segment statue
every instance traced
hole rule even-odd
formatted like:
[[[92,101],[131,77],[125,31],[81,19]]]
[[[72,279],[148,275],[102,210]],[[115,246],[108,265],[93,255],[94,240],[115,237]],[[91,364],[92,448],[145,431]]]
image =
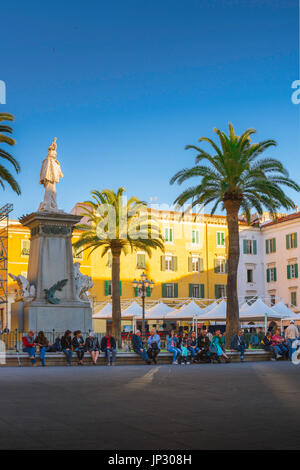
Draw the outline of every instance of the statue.
[[[35,287],[34,285],[30,285],[29,281],[23,276],[21,275],[16,276],[10,273],[9,272],[9,276],[18,284],[19,290],[17,291],[16,298],[15,300],[18,301],[22,300],[23,301],[30,301],[34,299],[35,295]]]
[[[39,211],[45,211],[60,212],[58,209],[56,199],[56,185],[63,176],[58,160],[56,159],[57,153],[57,144],[56,142],[57,138],[55,137],[53,142],[49,147],[47,157],[43,160],[41,169],[40,174],[40,184],[44,185],[45,191],[44,199],[39,207]]]
[[[76,294],[79,300],[84,301],[89,301],[88,297],[86,293],[87,291],[93,287],[93,282],[91,277],[87,275],[83,275],[80,271],[80,263],[75,261],[74,266],[74,278],[75,282]]]
[[[54,304],[58,304],[60,303],[60,299],[54,296],[57,290],[58,291],[62,291],[63,287],[67,284],[68,280],[69,279],[64,279],[60,281],[59,281],[52,286],[48,289],[44,289],[45,294],[45,298],[48,303]]]

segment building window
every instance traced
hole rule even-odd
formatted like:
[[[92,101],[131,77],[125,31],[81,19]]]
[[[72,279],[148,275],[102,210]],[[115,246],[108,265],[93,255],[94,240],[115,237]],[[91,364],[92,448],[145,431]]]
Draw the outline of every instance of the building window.
[[[255,296],[251,296],[247,295],[249,296],[245,296],[245,301],[246,301],[248,305],[252,305],[258,298],[258,297],[254,295]]]
[[[177,271],[177,257],[172,255],[163,255],[165,256],[161,256],[161,270],[164,271]]]
[[[194,298],[204,298],[204,284],[189,284],[189,297]]]
[[[145,269],[146,267],[146,257],[145,253],[137,253],[137,266],[136,264],[137,269]]]
[[[247,282],[249,283],[253,283],[253,269],[247,269]]]
[[[112,294],[112,281],[110,280],[105,280],[104,283],[104,295],[107,296],[111,296]],[[120,281],[120,295],[122,295],[122,281]]]
[[[165,298],[174,298],[178,297],[178,284],[176,283],[163,283],[162,286],[162,297]]]
[[[216,232],[216,241],[217,247],[224,247],[225,245],[225,232],[221,231],[223,232]]]
[[[214,260],[214,272],[216,273],[223,274],[227,273],[227,261],[224,259],[218,259],[218,258]]]
[[[266,254],[273,253],[277,252],[276,251],[276,238],[271,238],[273,239],[268,239],[265,241],[266,245]]]
[[[165,228],[165,237],[164,235],[165,242],[173,242],[173,228]]]
[[[294,292],[291,292],[291,302],[292,306],[295,306],[296,308],[297,304],[297,295],[296,291],[292,291]]]
[[[21,257],[28,257],[30,253],[30,240],[23,239],[25,240],[21,240]]]
[[[243,242],[243,253],[246,254],[257,254],[257,241],[255,240],[248,240],[244,239]]]
[[[76,248],[72,247],[73,257],[74,259],[79,260],[83,260],[83,252],[75,249]]]
[[[198,256],[193,256],[188,258],[188,271],[191,272],[203,272],[203,259]]]
[[[271,307],[275,305],[276,299],[276,297],[273,293],[270,297],[270,299]]]
[[[268,268],[266,272],[267,274],[267,282],[276,282],[277,280],[277,272],[276,267],[272,267],[274,268]]]
[[[200,240],[199,231],[197,230],[192,230],[192,244],[194,244],[198,245]]]
[[[215,287],[215,297],[216,299],[223,298],[227,296],[227,286],[225,285],[220,285],[216,284]]]
[[[297,233],[294,233],[286,235],[286,248],[289,249],[293,248],[297,248]]]
[[[291,265],[287,265],[287,278],[289,279],[293,279],[298,278],[298,264],[289,264]]]

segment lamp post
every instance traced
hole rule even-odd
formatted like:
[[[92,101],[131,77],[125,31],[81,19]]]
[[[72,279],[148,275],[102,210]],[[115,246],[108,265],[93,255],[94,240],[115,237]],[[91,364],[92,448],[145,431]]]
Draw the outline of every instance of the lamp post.
[[[134,288],[138,288],[138,290],[139,294],[142,299],[142,335],[144,338],[145,334],[145,298],[147,294],[147,288],[148,288],[152,289],[154,286],[154,282],[147,279],[147,274],[143,273],[142,272],[140,280],[134,280],[132,284],[133,284]]]

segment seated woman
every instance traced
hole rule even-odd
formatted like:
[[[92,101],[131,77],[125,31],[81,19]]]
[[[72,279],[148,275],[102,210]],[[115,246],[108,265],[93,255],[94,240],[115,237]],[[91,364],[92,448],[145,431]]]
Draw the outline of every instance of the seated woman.
[[[199,349],[197,344],[197,340],[196,333],[193,331],[190,336],[189,338],[188,336],[187,343],[188,349],[190,353],[192,362],[194,362],[195,358],[195,357],[200,350]]]
[[[85,345],[85,350],[90,353],[93,364],[95,365],[97,364],[97,360],[99,356],[100,352],[100,347],[98,339],[94,332],[90,332],[88,337],[86,338]]]
[[[76,330],[74,333],[74,336],[72,341],[72,345],[77,355],[78,359],[78,365],[83,365],[83,359],[85,350],[84,341],[82,334],[80,330]]]
[[[45,367],[45,355],[48,348],[49,343],[46,337],[45,336],[43,331],[40,331],[36,337],[35,340],[37,347],[39,347],[39,351],[40,359],[42,363],[42,366]]]
[[[210,352],[217,355],[217,362],[221,362],[220,358],[223,358],[227,364],[228,363],[232,361],[230,359],[222,348],[222,334],[220,330],[216,330],[215,334],[212,339],[210,346]]]
[[[275,328],[273,333],[272,340],[272,345],[274,348],[276,356],[276,360],[280,358],[280,356],[288,358],[288,347],[283,337],[281,336],[279,328]]]
[[[70,366],[72,365],[72,357],[73,353],[72,348],[72,344],[71,331],[67,329],[61,339],[61,348],[65,356],[67,361],[67,365]]]
[[[166,345],[167,351],[171,352],[173,355],[173,364],[178,364],[178,359],[181,355],[181,350],[179,346],[179,342],[175,332],[176,331],[172,329],[166,339]]]

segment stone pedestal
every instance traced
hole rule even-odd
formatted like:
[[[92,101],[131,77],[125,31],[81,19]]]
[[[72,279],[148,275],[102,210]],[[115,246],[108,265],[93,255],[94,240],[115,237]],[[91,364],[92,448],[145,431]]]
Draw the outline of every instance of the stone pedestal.
[[[62,212],[44,212],[40,211],[26,215],[19,221],[31,230],[31,241],[27,280],[34,285],[36,291],[34,300],[23,303],[23,320],[20,311],[20,302],[16,302],[12,307],[13,317],[18,319],[19,326],[23,325],[24,331],[28,329],[50,331],[54,329],[59,332],[69,329],[73,331],[79,329],[86,332],[92,329],[92,310],[88,301],[83,301],[77,296],[74,276],[73,259],[71,238],[74,225],[80,221],[82,217]],[[58,282],[67,279],[67,284],[60,290],[56,290],[54,297],[58,299],[60,303],[52,304],[46,299],[45,292]]]

